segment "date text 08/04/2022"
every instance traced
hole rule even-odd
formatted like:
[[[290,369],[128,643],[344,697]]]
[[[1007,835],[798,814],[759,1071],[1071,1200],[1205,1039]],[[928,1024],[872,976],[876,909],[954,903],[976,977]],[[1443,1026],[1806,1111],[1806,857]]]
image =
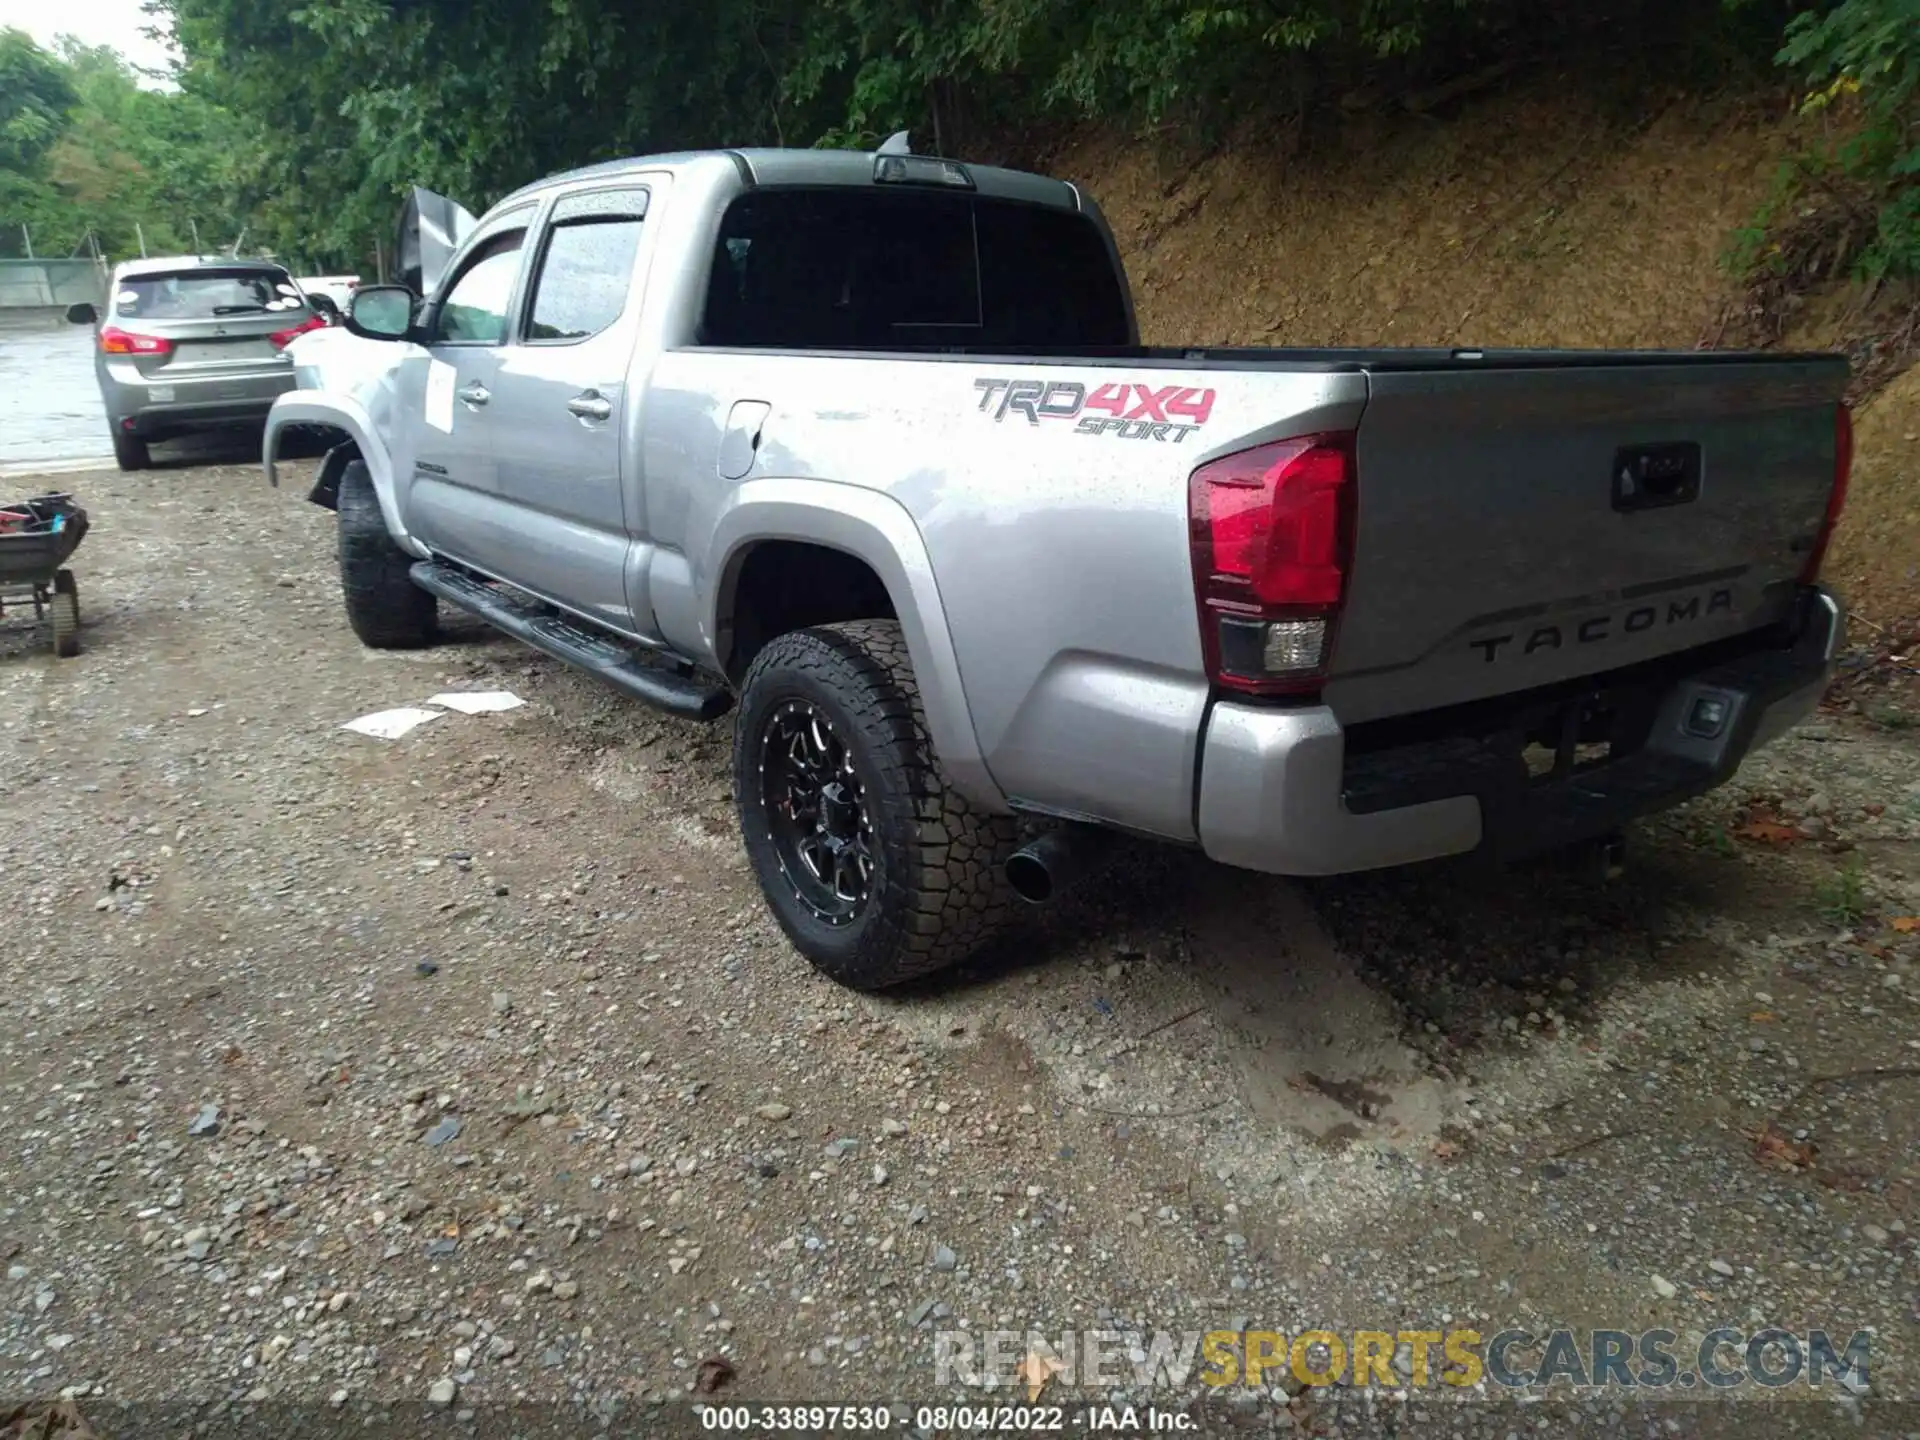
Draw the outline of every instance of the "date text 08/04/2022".
[[[978,1404],[831,1406],[704,1405],[697,1407],[702,1429],[718,1433],[814,1435],[836,1433],[878,1433],[896,1430],[941,1435],[1081,1433],[1096,1434],[1186,1434],[1198,1429],[1199,1419],[1184,1411],[1151,1406],[1115,1405],[996,1405]]]

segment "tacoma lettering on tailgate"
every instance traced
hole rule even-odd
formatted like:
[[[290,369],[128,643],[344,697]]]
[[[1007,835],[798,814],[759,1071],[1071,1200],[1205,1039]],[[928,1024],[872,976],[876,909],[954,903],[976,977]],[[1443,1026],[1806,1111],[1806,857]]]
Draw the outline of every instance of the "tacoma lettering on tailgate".
[[[1080,382],[982,378],[973,383],[980,396],[978,409],[998,422],[1016,414],[1035,426],[1045,421],[1072,421],[1080,434],[1180,443],[1208,422],[1215,399],[1215,390],[1136,382],[1105,383],[1091,390]]]
[[[1541,651],[1602,643],[1615,638],[1694,621],[1734,607],[1733,590],[1722,588],[1685,597],[1645,604],[1626,611],[1592,616],[1578,622],[1538,624],[1527,630],[1469,640],[1468,647],[1480,651],[1488,664],[1501,657],[1526,657]]]

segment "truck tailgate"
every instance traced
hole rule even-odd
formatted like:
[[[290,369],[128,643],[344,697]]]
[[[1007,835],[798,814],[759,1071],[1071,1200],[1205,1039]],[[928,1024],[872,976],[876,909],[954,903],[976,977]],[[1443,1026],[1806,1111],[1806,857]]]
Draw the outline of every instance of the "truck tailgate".
[[[1357,438],[1357,497],[1352,566],[1324,697],[1346,723],[1436,708],[1614,669],[1765,626],[1783,617],[1821,525],[1835,476],[1836,408],[1848,376],[1840,358],[1649,357],[1505,365],[1492,358],[1436,367],[1374,370]]]

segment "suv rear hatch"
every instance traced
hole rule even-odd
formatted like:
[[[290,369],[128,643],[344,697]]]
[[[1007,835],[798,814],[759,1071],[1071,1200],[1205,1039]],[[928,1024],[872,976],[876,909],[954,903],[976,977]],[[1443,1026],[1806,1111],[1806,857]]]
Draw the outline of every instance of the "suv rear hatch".
[[[188,379],[238,371],[253,371],[283,363],[283,349],[295,335],[322,325],[287,272],[255,266],[225,268],[211,265],[162,273],[151,272],[122,277],[101,342],[108,353],[128,356],[147,380]]]
[[[1849,372],[1839,357],[1488,355],[1448,364],[1369,365],[1369,398],[1358,429],[1351,562],[1323,696],[1346,724],[1429,710],[1604,672],[1742,634],[1783,620],[1823,543],[1845,418],[1839,403]]]

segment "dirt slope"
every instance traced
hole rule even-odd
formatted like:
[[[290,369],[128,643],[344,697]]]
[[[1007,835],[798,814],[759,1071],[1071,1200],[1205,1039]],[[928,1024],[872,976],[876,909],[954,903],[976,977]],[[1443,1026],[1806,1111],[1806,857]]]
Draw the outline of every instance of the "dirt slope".
[[[1856,459],[1846,516],[1838,533],[1827,571],[1862,618],[1887,627],[1920,619],[1920,367],[1906,371],[1862,409],[1856,420]]]
[[[1098,197],[1119,237],[1148,343],[1547,345],[1586,347],[1688,347],[1718,341],[1731,288],[1719,262],[1730,233],[1752,217],[1795,136],[1794,123],[1769,102],[1654,94],[1627,106],[1546,76],[1514,91],[1478,100],[1441,119],[1380,115],[1346,116],[1297,158],[1283,135],[1243,137],[1206,159],[1109,135],[1073,141],[1047,162]],[[1920,612],[1920,487],[1913,472],[1920,450],[1903,438],[1920,427],[1920,381],[1910,374],[1860,415],[1853,503],[1832,568],[1863,612],[1887,622]],[[1824,347],[1812,310],[1786,343]]]

